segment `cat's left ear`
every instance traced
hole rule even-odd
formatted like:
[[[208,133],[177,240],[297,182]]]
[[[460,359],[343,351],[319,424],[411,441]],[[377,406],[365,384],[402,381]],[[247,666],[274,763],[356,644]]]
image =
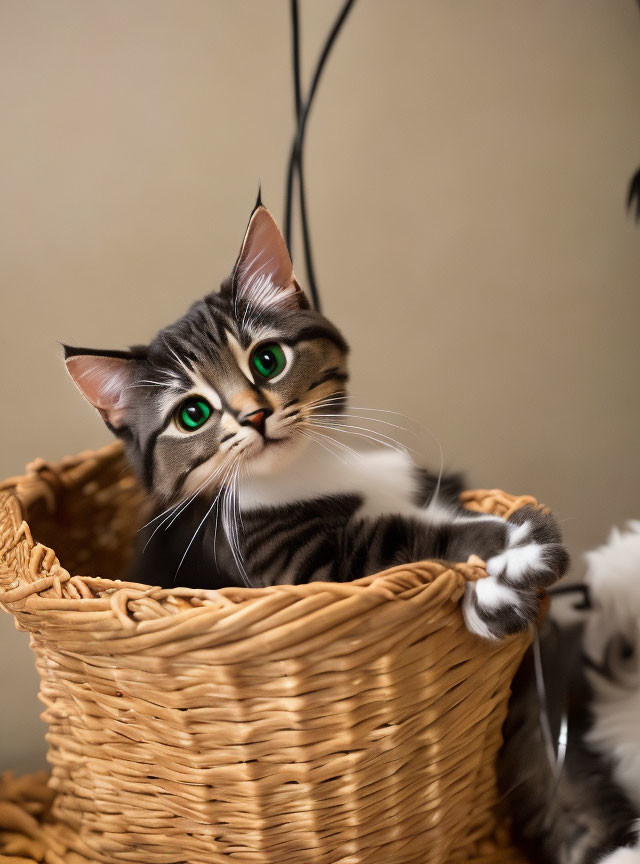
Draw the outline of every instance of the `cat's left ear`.
[[[272,215],[258,200],[249,222],[241,249],[233,272],[232,285],[235,296],[257,307],[279,309],[308,308],[308,302],[296,280],[291,260],[283,237]]]
[[[136,359],[132,353],[120,351],[98,351],[90,349],[84,349],[63,345],[67,370],[84,397],[96,408],[109,428],[117,434],[126,427],[126,412],[129,388],[133,380],[134,366]]]

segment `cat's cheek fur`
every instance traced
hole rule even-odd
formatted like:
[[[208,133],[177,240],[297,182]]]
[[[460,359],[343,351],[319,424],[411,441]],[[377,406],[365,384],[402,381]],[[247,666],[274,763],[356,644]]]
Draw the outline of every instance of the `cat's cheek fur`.
[[[224,473],[223,468],[225,460],[225,453],[217,452],[211,457],[199,465],[191,471],[183,483],[181,491],[181,496],[186,496],[197,494],[199,490],[202,490],[208,479],[218,476],[222,479]],[[215,492],[219,487],[219,483],[215,485],[212,481],[211,487],[207,492]]]

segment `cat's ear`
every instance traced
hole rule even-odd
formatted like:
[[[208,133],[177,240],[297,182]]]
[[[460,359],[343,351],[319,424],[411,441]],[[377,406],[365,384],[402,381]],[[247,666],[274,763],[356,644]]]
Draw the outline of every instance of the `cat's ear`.
[[[84,397],[96,408],[107,425],[116,433],[125,427],[126,398],[133,379],[134,366],[136,359],[132,353],[119,351],[97,351],[63,345],[67,370]]]
[[[239,256],[233,271],[232,286],[235,296],[258,307],[271,307],[275,309],[286,309],[307,308],[308,303],[296,280],[291,260],[283,237],[274,219],[259,198],[250,219]]]

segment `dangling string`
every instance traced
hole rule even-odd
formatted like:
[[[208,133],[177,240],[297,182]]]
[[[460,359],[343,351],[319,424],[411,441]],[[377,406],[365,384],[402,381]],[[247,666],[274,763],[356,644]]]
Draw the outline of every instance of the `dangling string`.
[[[306,100],[302,98],[300,63],[299,13],[298,0],[291,0],[292,50],[292,61],[294,85],[294,102],[296,121],[296,130],[292,143],[288,163],[285,197],[284,232],[288,249],[292,254],[292,209],[294,180],[297,172],[300,215],[307,282],[314,308],[320,312],[321,307],[312,253],[304,179],[303,148],[306,125],[315,94],[329,55],[337,37],[355,1],[347,0],[343,6],[325,42],[313,75]]]
[[[541,651],[540,638],[538,627],[536,624],[534,633],[533,648],[533,653],[535,677],[539,709],[539,725],[552,777],[552,784],[549,794],[551,800],[555,797],[564,766],[568,741],[568,707],[566,699],[562,706],[560,728],[557,737],[554,741],[549,714],[549,709]]]
[[[292,63],[294,94],[295,130],[292,148],[296,143],[302,110],[301,75],[300,66],[300,46],[298,0],[290,0],[292,48]],[[292,253],[292,207],[293,189],[295,176],[294,171],[295,166],[290,155],[287,166],[287,172],[285,198],[284,229],[285,241],[291,255]]]
[[[548,699],[544,673],[539,631],[536,624],[532,649],[533,655],[535,679],[539,709],[539,725],[552,777],[552,783],[549,795],[551,799],[555,797],[565,764],[568,743],[569,723],[569,707],[567,693],[560,707],[560,724],[558,735],[554,738],[551,727]],[[583,583],[576,583],[552,588],[547,592],[553,597],[570,594],[580,594],[583,599],[572,607],[577,610],[588,610],[592,608],[589,584]]]

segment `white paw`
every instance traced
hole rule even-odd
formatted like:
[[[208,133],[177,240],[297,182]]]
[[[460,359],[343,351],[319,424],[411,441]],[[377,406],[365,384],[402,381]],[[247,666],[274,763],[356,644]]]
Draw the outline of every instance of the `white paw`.
[[[493,577],[500,577],[513,585],[522,585],[526,579],[530,581],[532,574],[546,572],[549,568],[544,556],[544,545],[531,541],[531,531],[529,523],[525,522],[521,525],[510,525],[507,548],[501,553],[487,560],[487,573]]]
[[[547,566],[544,560],[543,546],[537,543],[530,543],[526,545],[510,548],[491,558],[487,562],[487,573],[491,576],[500,576],[515,584],[520,584],[525,578],[533,573],[546,570]]]
[[[499,634],[493,632],[485,618],[486,616],[491,617],[502,608],[518,608],[519,600],[518,593],[512,588],[499,581],[495,576],[488,576],[475,582],[471,582],[467,584],[462,607],[463,614],[467,628],[472,632],[486,639],[494,639],[499,638]]]
[[[478,605],[483,609],[489,611],[493,611],[502,606],[510,606],[517,605],[518,601],[518,593],[512,588],[499,581],[495,574],[490,574],[487,578],[481,579],[474,583],[475,592]]]

